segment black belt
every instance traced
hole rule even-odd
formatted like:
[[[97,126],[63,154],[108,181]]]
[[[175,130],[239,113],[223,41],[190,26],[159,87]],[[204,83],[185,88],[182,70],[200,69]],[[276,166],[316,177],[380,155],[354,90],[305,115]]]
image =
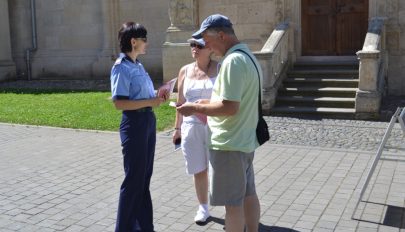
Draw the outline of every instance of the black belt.
[[[153,112],[152,107],[145,107],[143,108],[139,108],[141,109],[132,110],[135,112],[152,112],[152,110]]]
[[[139,112],[153,112],[152,107],[143,107],[145,108],[141,108],[134,110],[127,110],[123,111],[124,113],[129,114]]]
[[[146,107],[142,108],[134,110],[126,110],[122,111],[122,114],[127,116],[130,117],[137,115],[139,114],[137,113],[140,113],[153,112],[152,107]]]

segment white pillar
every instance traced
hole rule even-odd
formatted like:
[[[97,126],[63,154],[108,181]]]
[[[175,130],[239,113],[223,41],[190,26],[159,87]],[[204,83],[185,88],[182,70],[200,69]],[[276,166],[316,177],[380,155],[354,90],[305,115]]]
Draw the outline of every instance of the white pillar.
[[[16,68],[14,63],[12,59],[11,47],[10,36],[9,19],[8,4],[8,0],[0,0],[0,26],[1,30],[0,37],[0,81],[15,78],[16,74]]]

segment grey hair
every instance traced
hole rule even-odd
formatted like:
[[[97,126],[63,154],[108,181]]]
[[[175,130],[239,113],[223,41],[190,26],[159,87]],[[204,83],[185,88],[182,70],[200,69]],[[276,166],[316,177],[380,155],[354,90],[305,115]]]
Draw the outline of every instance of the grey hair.
[[[235,35],[234,29],[231,27],[211,27],[213,28],[208,28],[206,31],[206,33],[213,35],[214,35],[221,31],[226,34],[231,35]]]

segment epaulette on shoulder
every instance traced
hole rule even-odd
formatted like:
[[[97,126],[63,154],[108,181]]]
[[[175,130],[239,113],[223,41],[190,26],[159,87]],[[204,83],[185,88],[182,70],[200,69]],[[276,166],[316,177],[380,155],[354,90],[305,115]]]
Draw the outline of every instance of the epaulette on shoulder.
[[[121,64],[122,61],[124,57],[121,57],[117,58],[114,64],[115,65],[117,65]]]

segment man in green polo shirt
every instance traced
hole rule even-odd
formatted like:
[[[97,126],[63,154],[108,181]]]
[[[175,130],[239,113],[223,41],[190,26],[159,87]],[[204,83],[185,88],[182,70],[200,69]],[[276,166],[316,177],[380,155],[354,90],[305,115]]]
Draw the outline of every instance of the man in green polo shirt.
[[[216,55],[223,57],[219,74],[213,88],[213,92],[210,100],[205,100],[195,103],[187,103],[177,108],[178,112],[186,116],[196,113],[208,114],[208,123],[210,131],[210,163],[211,167],[210,192],[210,205],[224,205],[226,210],[225,223],[226,231],[244,231],[245,224],[248,232],[257,232],[260,218],[260,206],[255,188],[253,164],[254,152],[259,145],[256,136],[256,128],[258,120],[258,106],[259,78],[263,75],[258,62],[245,44],[241,44],[235,34],[229,19],[223,15],[215,14],[206,18],[201,25],[200,30],[193,34],[194,39],[203,38],[207,47],[211,48]]]

